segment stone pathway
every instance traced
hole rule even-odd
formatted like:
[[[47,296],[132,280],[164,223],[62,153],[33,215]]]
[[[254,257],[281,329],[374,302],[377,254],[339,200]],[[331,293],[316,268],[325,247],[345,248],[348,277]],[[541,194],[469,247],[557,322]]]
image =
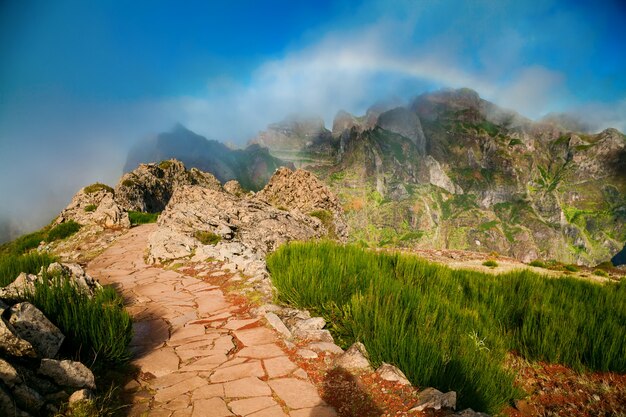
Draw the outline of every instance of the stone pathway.
[[[131,229],[102,254],[89,264],[87,272],[104,284],[114,284],[127,300],[128,309],[133,316],[135,333],[131,346],[135,356],[132,363],[140,368],[141,382],[151,394],[139,399],[129,415],[145,415],[163,417],[222,417],[233,416],[256,417],[336,417],[336,411],[324,403],[305,372],[290,360],[281,347],[276,333],[265,325],[264,318],[252,317],[240,307],[229,302],[220,288],[196,278],[173,271],[147,266],[143,260],[149,234],[155,230],[155,225],[145,225]]]

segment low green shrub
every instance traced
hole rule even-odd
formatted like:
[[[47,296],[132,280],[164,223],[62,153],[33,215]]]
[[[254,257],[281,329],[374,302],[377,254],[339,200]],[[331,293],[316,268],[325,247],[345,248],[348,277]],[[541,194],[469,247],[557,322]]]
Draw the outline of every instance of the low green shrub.
[[[97,208],[98,206],[95,204],[88,204],[84,209],[85,212],[94,212]]]
[[[454,390],[458,393],[460,406],[497,413],[520,394],[513,384],[514,376],[504,365],[507,352],[514,350],[528,359],[564,364],[579,369],[626,372],[626,282],[600,284],[567,277],[549,278],[524,270],[497,275],[449,268],[425,261],[415,256],[372,252],[353,245],[343,246],[327,242],[289,243],[267,257],[267,264],[280,301],[291,303],[325,317],[337,341],[345,347],[358,340],[364,343],[375,366],[384,361],[399,366],[415,385],[435,387],[443,391]]]
[[[328,232],[328,237],[335,240],[336,236],[335,226],[333,222],[333,215],[330,211],[326,210],[316,210],[309,213],[310,216],[318,218],[322,223]]]
[[[130,356],[128,348],[132,335],[132,325],[130,315],[123,309],[123,300],[112,287],[106,286],[97,290],[92,299],[86,293],[71,282],[66,276],[46,276],[45,280],[36,282],[34,292],[27,295],[28,300],[42,311],[50,321],[54,323],[63,333],[66,337],[65,346],[73,352],[79,352],[82,361],[86,363],[93,363],[97,366],[105,366],[109,364],[120,364],[126,362]]]
[[[72,220],[59,224],[50,229],[47,234],[46,239],[47,242],[50,242],[67,238],[78,231],[81,227],[81,225]]]
[[[45,230],[41,230],[28,234],[24,235],[7,244],[3,248],[3,253],[22,254],[32,249],[37,248],[42,241],[46,241],[47,233]]]
[[[105,184],[100,183],[98,182],[85,187],[84,190],[85,193],[88,194],[94,193],[100,191],[107,191],[112,193],[114,192],[113,188]]]
[[[143,224],[154,223],[158,220],[159,213],[148,213],[133,211],[128,212],[130,223],[134,226]]]
[[[173,162],[170,160],[163,160],[165,161],[161,161],[158,165],[161,169],[165,170],[172,166]]]
[[[546,268],[546,264],[543,261],[539,260],[533,260],[529,265],[534,267],[545,268]]]
[[[497,261],[493,260],[494,259],[490,259],[483,262],[482,265],[487,267],[494,268],[498,266],[498,265]]]
[[[594,275],[604,277],[608,277],[608,273],[605,271],[601,269],[597,269],[593,271],[593,273]]]
[[[5,287],[15,280],[22,271],[30,274],[37,274],[42,267],[47,268],[48,265],[56,261],[56,258],[46,253],[32,253],[23,255],[9,254],[0,256],[0,287]]]
[[[597,270],[598,269],[608,271],[612,270],[614,267],[613,263],[610,261],[606,261],[596,265]]]
[[[134,181],[130,179],[126,179],[122,181],[122,185],[126,187],[132,187],[136,184],[135,181]]]
[[[215,245],[221,241],[222,237],[221,236],[211,232],[205,231],[196,231],[194,235],[194,237],[204,245]]]
[[[566,264],[568,265],[564,265],[564,269],[570,272],[578,272],[579,270],[579,269],[576,265],[570,264]]]

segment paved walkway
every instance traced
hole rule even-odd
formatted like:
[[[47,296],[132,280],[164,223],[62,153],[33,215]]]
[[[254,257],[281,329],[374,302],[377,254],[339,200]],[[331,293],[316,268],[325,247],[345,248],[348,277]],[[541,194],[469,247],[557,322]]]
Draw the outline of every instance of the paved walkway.
[[[102,282],[116,285],[127,300],[128,308],[134,318],[134,336],[131,346],[135,355],[133,363],[141,369],[142,383],[151,393],[143,401],[131,410],[131,415],[145,415],[162,417],[221,417],[234,416],[257,417],[334,417],[337,413],[322,401],[315,386],[309,381],[306,372],[298,367],[281,348],[274,331],[265,326],[264,319],[252,317],[239,306],[230,303],[219,288],[202,280],[173,271],[147,266],[143,260],[149,234],[155,229],[155,225],[144,225],[130,230],[87,266],[88,273]]]

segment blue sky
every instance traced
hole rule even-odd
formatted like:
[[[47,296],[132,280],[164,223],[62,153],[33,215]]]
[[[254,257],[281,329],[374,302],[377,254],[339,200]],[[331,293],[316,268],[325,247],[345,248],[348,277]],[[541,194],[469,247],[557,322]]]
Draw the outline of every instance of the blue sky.
[[[16,196],[0,201],[0,216],[39,210],[38,222],[58,210],[81,185],[97,180],[114,183],[121,171],[127,149],[135,141],[169,128],[178,121],[207,137],[243,143],[270,123],[294,112],[319,114],[329,123],[340,108],[360,115],[377,100],[392,98],[405,101],[421,92],[446,87],[471,87],[483,97],[535,119],[551,112],[568,112],[582,116],[598,129],[613,126],[626,131],[626,5],[621,1],[512,1],[490,0],[460,1],[268,1],[59,1],[6,0],[0,6],[0,194]]]

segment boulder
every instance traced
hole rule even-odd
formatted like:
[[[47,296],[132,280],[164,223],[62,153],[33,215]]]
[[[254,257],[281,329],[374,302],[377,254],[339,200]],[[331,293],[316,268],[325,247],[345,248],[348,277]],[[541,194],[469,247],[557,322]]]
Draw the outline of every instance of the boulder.
[[[22,410],[18,407],[12,394],[8,393],[0,384],[0,415],[4,416],[17,417],[29,417],[30,415]]]
[[[49,265],[47,271],[49,274],[62,275],[71,279],[71,281],[81,289],[85,291],[92,297],[96,290],[102,288],[100,283],[86,273],[80,265],[72,263],[60,263],[56,262]]]
[[[321,330],[326,326],[326,321],[321,317],[315,317],[293,322],[291,328],[292,332],[299,331]]]
[[[83,389],[75,391],[71,396],[70,396],[68,401],[70,405],[83,401],[90,401],[94,399],[94,395],[92,391],[88,389]]]
[[[40,357],[49,358],[55,357],[59,350],[65,337],[57,327],[48,320],[42,312],[33,305],[27,302],[23,302],[11,306],[9,322],[13,326],[14,332],[17,336],[29,342]]]
[[[10,388],[22,382],[22,379],[15,368],[8,362],[0,358],[0,379],[4,384]]]
[[[369,362],[369,356],[364,345],[360,342],[356,342],[341,355],[336,359],[335,364],[340,367],[350,371],[365,372],[371,372],[373,370]]]
[[[42,375],[49,377],[55,380],[58,385],[76,388],[84,388],[95,389],[95,379],[93,374],[86,366],[79,362],[67,360],[42,359],[38,372]]]
[[[376,371],[380,378],[384,380],[389,381],[396,382],[402,385],[410,385],[411,383],[402,371],[398,368],[390,364],[386,363],[382,363],[380,367]]]
[[[292,337],[292,333],[285,325],[282,321],[275,313],[271,312],[266,312],[265,317],[268,322],[273,328],[284,336],[288,339]]]
[[[0,289],[0,299],[7,301],[12,301],[14,302],[23,300],[25,293],[34,291],[34,282],[39,279],[37,275],[31,274],[27,274],[22,272],[18,276],[14,281],[5,287]]]
[[[23,409],[33,413],[37,414],[44,405],[45,404],[45,400],[37,391],[30,387],[24,384],[19,384],[12,389],[12,393],[18,405]]]
[[[418,404],[409,411],[423,411],[427,409],[441,410],[442,409],[456,409],[456,392],[452,391],[445,393],[445,394],[434,388],[427,388],[418,394],[419,400]]]
[[[0,300],[0,352],[11,356],[20,357],[28,357],[33,358],[37,356],[36,352],[32,345],[27,341],[20,338],[16,335],[12,325],[4,320],[3,315],[8,306]]]
[[[83,225],[99,225],[105,227],[119,227],[130,228],[130,221],[127,213],[114,199],[114,193],[109,187],[99,184],[83,188],[79,192],[75,194],[71,202],[59,215],[55,221],[57,225],[71,220]]]
[[[185,185],[193,185],[207,189],[218,190],[222,189],[220,182],[211,174],[194,168],[187,170],[182,162],[172,159],[160,163],[140,164],[138,168],[122,176],[115,189],[115,201],[125,210],[155,213],[164,210],[175,190],[179,187]]]
[[[327,212],[331,217],[328,222],[322,219],[324,226],[329,234],[334,235],[341,240],[347,239],[348,229],[341,204],[333,192],[310,172],[300,169],[293,171],[285,166],[278,169],[264,188],[255,195],[258,199],[268,202],[274,206],[298,211],[304,214]]]

